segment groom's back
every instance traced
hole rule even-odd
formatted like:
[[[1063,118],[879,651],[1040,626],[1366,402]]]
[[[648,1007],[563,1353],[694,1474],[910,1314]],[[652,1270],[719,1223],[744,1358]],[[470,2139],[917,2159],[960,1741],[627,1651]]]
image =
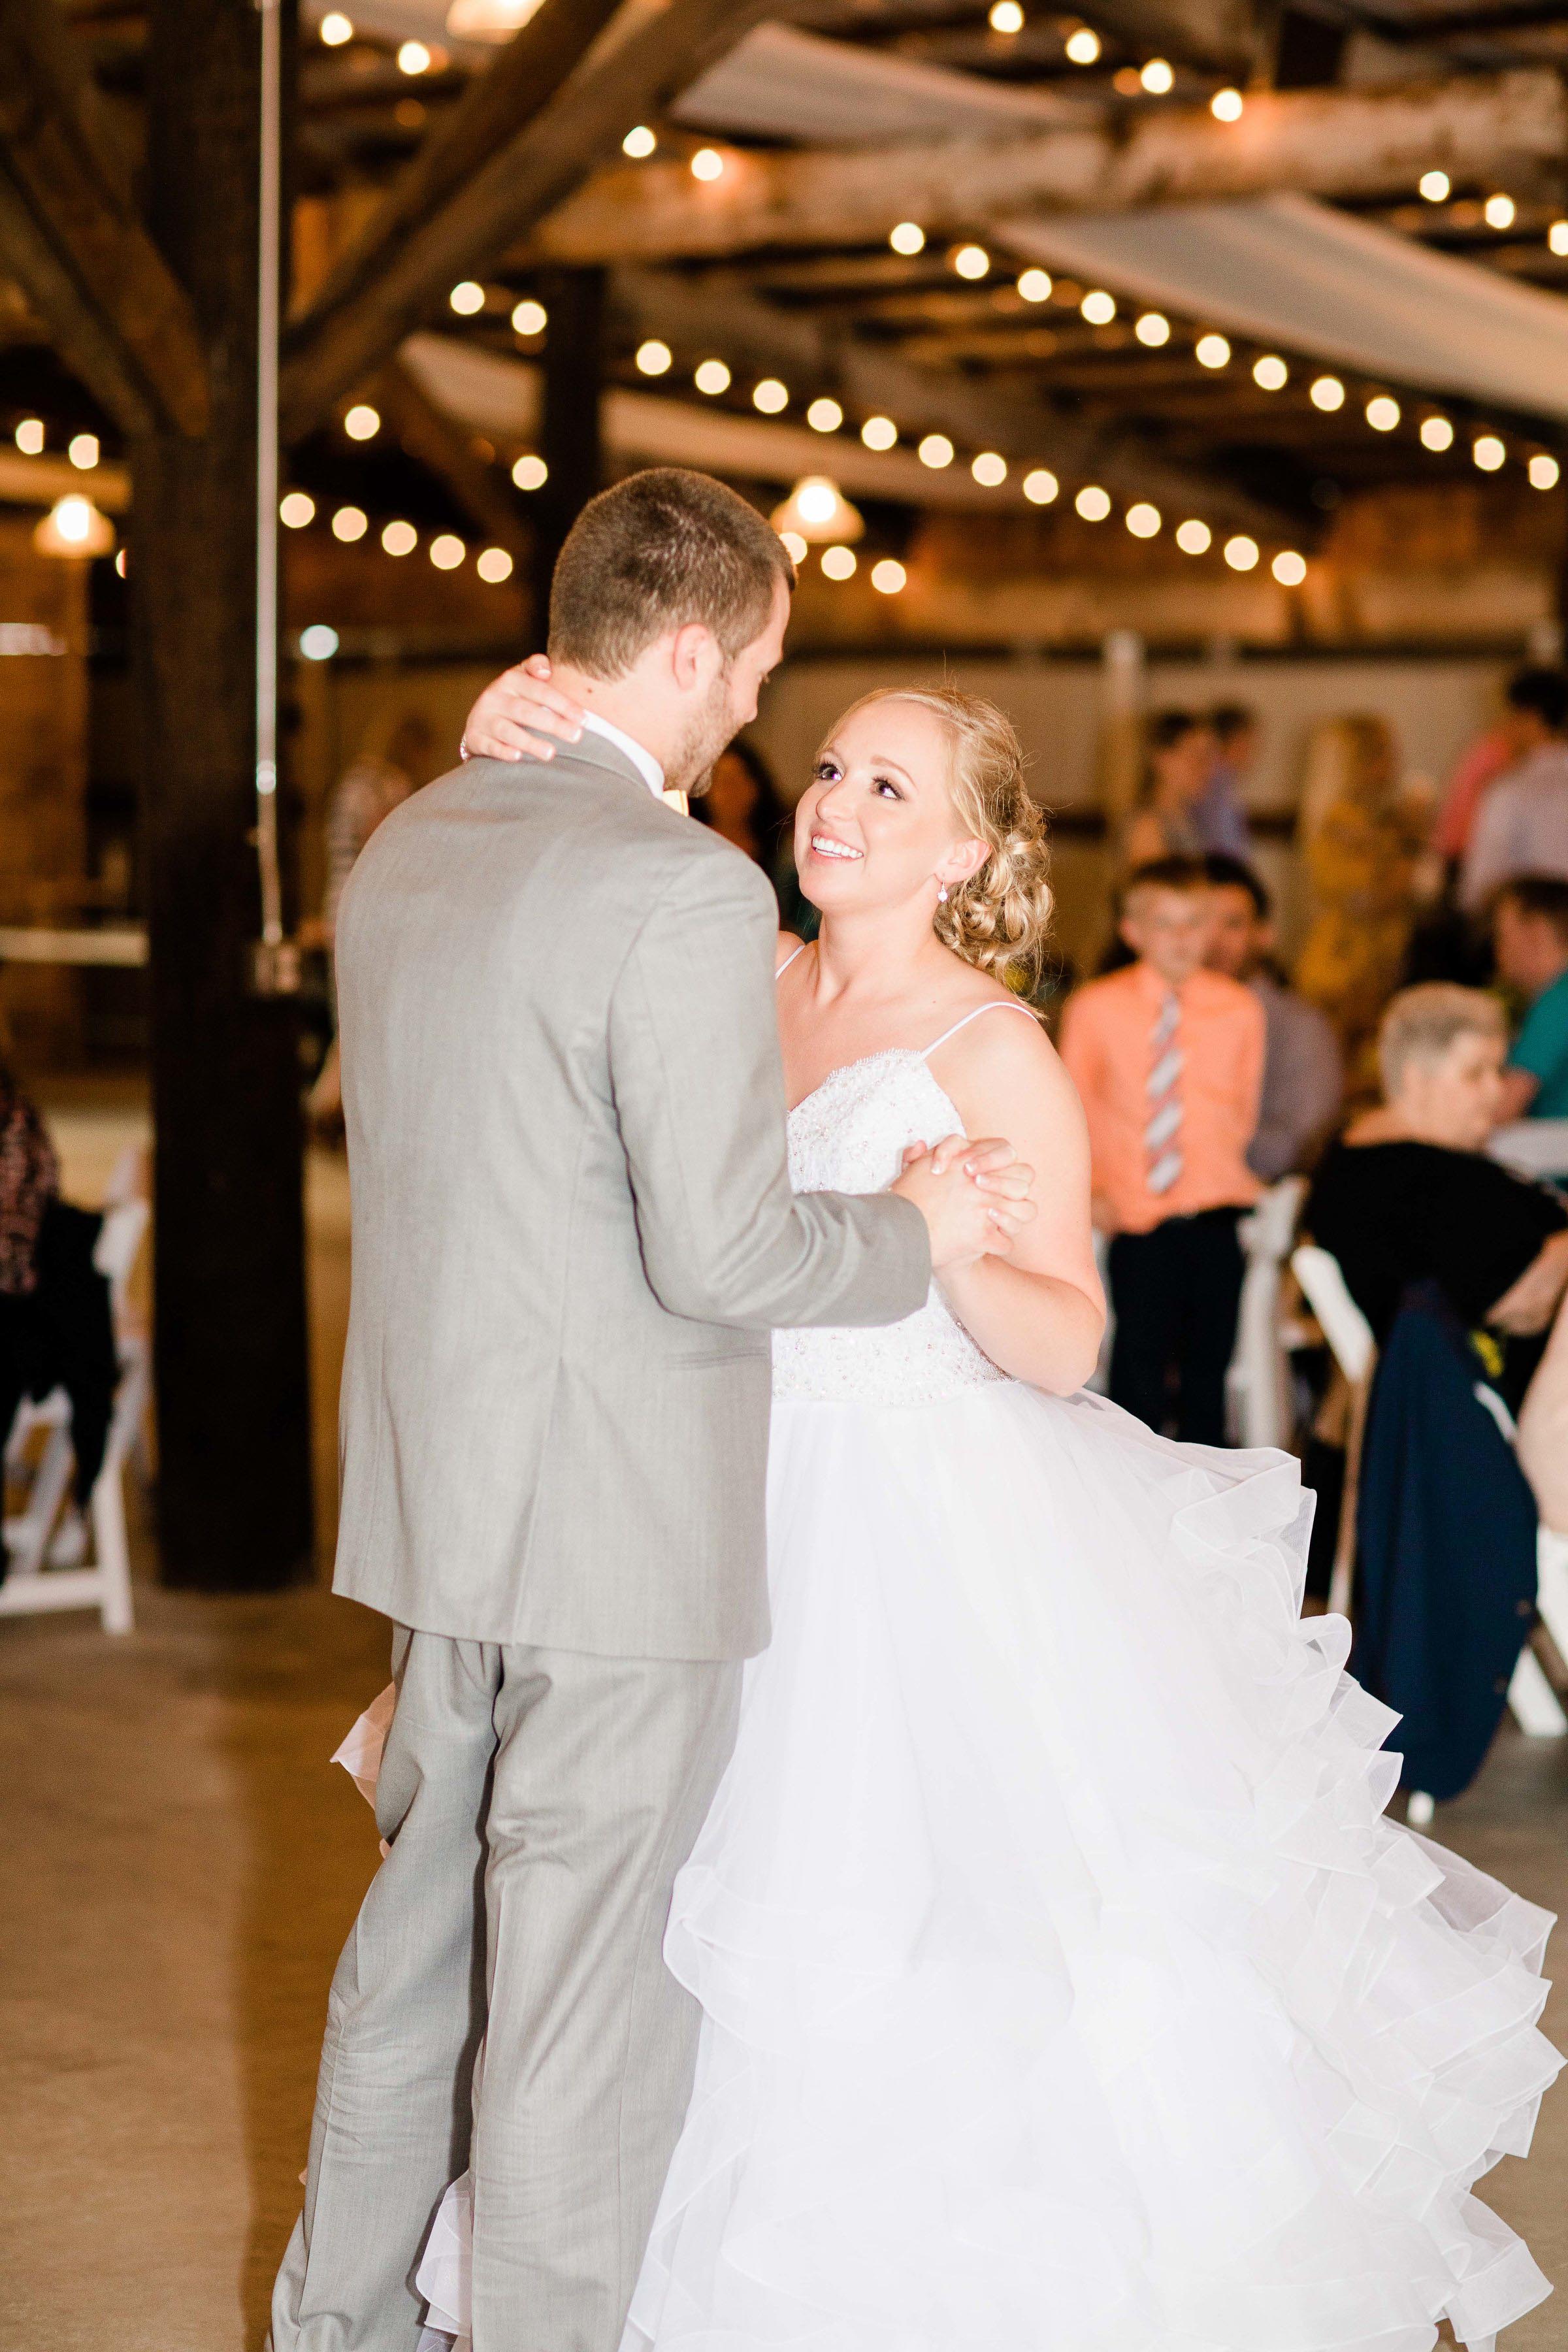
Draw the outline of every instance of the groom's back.
[[[731,1421],[689,1386],[672,1405],[688,1427],[644,1428],[673,1366],[742,1390],[753,1420],[765,1410],[766,1340],[668,1314],[647,1286],[616,1111],[607,1041],[610,1000],[626,950],[653,899],[691,859],[723,861],[723,887],[734,887],[735,853],[661,805],[619,751],[592,736],[546,763],[476,761],[433,784],[389,818],[370,843],[345,894],[339,930],[339,989],[353,1216],[353,1292],[342,1416],[342,1502],[336,1586],[405,1623],[461,1637],[675,1655],[693,1639],[730,1647],[735,1628],[682,1624],[679,1597],[619,1590],[616,1571],[637,1515],[653,1507],[654,1465],[638,1468],[639,1439],[678,1453],[698,1422]]]

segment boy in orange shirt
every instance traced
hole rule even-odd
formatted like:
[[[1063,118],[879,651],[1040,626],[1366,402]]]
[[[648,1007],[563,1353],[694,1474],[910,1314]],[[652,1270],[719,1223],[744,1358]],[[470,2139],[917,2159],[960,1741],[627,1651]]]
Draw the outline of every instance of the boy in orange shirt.
[[[1201,1444],[1225,1444],[1225,1379],[1235,1341],[1243,1269],[1237,1223],[1260,1190],[1245,1160],[1258,1117],[1265,1045],[1264,1010],[1250,990],[1202,966],[1209,931],[1208,885],[1201,864],[1170,857],[1135,868],[1126,886],[1120,931],[1138,960],[1075,992],[1066,1010],[1060,1052],[1084,1101],[1090,1137],[1096,1223],[1111,1236],[1107,1276],[1116,1319],[1110,1370],[1110,1396],[1153,1428]]]

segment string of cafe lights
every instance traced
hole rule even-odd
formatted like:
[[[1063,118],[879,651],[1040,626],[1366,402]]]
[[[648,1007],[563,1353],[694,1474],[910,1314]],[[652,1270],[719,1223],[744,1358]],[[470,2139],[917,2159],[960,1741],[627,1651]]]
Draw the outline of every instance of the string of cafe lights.
[[[1458,436],[1453,420],[1434,403],[1417,399],[1406,408],[1390,391],[1367,386],[1362,404],[1367,428],[1386,436],[1409,421],[1423,449],[1438,457],[1453,450]],[[1121,306],[1108,289],[1058,285],[1047,269],[1031,265],[1017,274],[1014,289],[1024,302],[1037,306],[1066,296],[1090,327],[1108,328],[1120,318]],[[994,275],[994,259],[983,245],[964,240],[948,248],[947,264],[964,281],[977,285]],[[1510,462],[1510,444],[1497,429],[1472,430],[1470,459],[1482,473],[1496,474]],[[1306,373],[1308,399],[1326,416],[1344,409],[1349,395],[1344,380],[1332,372]],[[1515,443],[1531,487],[1546,492],[1561,479],[1561,461],[1548,449]],[[1199,365],[1217,374],[1237,357],[1229,336],[1206,329],[1194,335],[1192,354]],[[1148,307],[1132,313],[1132,331],[1140,345],[1157,350],[1172,343],[1175,331],[1164,313]],[[1291,364],[1277,352],[1259,352],[1251,365],[1252,380],[1265,393],[1283,392],[1295,379]],[[1139,499],[1123,509],[1123,521],[1135,537],[1150,540],[1163,531],[1165,519],[1152,501]],[[1175,79],[1167,60],[1156,58],[1123,71],[1145,94],[1165,95]],[[1074,495],[1075,511],[1091,523],[1110,519],[1116,504],[1101,485],[1085,482]],[[638,346],[634,362],[641,373],[657,378],[670,373],[675,356],[662,338],[649,336]],[[716,398],[731,389],[734,375],[724,360],[700,361],[691,379],[698,392]],[[770,374],[752,384],[752,403],[763,415],[780,415],[791,405],[788,387]],[[1216,535],[1201,517],[1188,517],[1173,531],[1176,545],[1194,557],[1209,552]],[[909,218],[892,226],[887,243],[902,258],[923,253],[929,240],[922,224]],[[1049,467],[1026,468],[1020,488],[1032,504],[1048,505],[1059,496],[1061,485]],[[971,474],[982,487],[998,488],[1009,478],[1010,466],[999,453],[984,449],[971,457]],[[1248,534],[1236,532],[1223,541],[1219,551],[1232,569],[1255,570],[1263,551]],[[902,437],[893,419],[875,415],[863,420],[859,436],[869,449],[892,450]],[[952,464],[957,454],[948,436],[930,432],[915,444],[921,461],[938,471]],[[842,405],[831,398],[816,398],[806,408],[806,423],[830,436],[844,425]],[[1282,585],[1299,585],[1306,578],[1307,563],[1298,550],[1280,547],[1269,567]],[[1065,53],[1077,64],[1091,65],[1100,54],[1098,36],[1084,26],[1067,34]],[[1227,84],[1210,94],[1210,111],[1222,122],[1238,121],[1247,103],[1241,91]],[[638,124],[625,135],[622,152],[637,162],[652,158],[661,143],[652,127]],[[1014,0],[998,0],[988,19],[993,31],[1006,37],[1020,32],[1026,18]],[[721,177],[726,164],[721,151],[704,147],[687,159],[695,177]],[[1501,195],[1487,200],[1488,225],[1505,229],[1515,219],[1512,200]],[[1422,194],[1436,202],[1448,194],[1447,175],[1428,173],[1420,183]],[[1546,238],[1553,253],[1568,255],[1567,218],[1552,223]],[[852,576],[852,551],[826,550],[837,557],[829,576]]]
[[[1123,98],[1165,98],[1175,89],[1175,69],[1163,56],[1117,68],[1110,85]],[[1452,420],[1430,403],[1417,403],[1409,411],[1422,447],[1437,456],[1452,451],[1458,435]],[[1082,69],[1096,66],[1102,55],[1101,38],[1088,24],[1055,19],[1067,63]],[[1405,419],[1405,410],[1391,392],[1372,390],[1363,401],[1363,417],[1370,430],[1392,434]],[[993,260],[983,246],[963,241],[947,257],[956,276],[976,285],[992,275]],[[447,63],[445,53],[426,43],[407,39],[395,52],[399,70],[415,79]],[[1509,444],[1494,430],[1477,430],[1469,444],[1472,462],[1482,472],[1497,473],[1509,462]],[[1325,371],[1310,378],[1307,393],[1314,407],[1326,415],[1344,408],[1348,395],[1342,379]],[[1023,33],[1028,18],[1019,0],[994,0],[987,20],[991,33],[1005,42]],[[1107,289],[1090,288],[1080,294],[1077,304],[1087,324],[1101,328],[1115,322],[1120,306]],[[1282,391],[1292,382],[1291,367],[1277,353],[1260,353],[1252,365],[1253,381],[1267,393]],[[1228,337],[1210,330],[1196,336],[1193,348],[1197,363],[1217,373],[1235,356]],[[1134,318],[1133,333],[1145,348],[1163,348],[1173,340],[1171,322],[1159,311],[1146,309]],[[1085,482],[1074,495],[1075,510],[1087,521],[1110,520],[1115,504],[1100,485]],[[1560,462],[1551,452],[1538,448],[1522,452],[1531,486],[1550,490],[1560,480]],[[700,362],[693,376],[698,392],[715,398],[730,389],[733,379],[727,363],[713,357]],[[752,403],[763,415],[781,415],[791,404],[786,385],[766,375],[752,386]],[[723,151],[705,143],[686,155],[688,169],[700,182],[716,182],[727,169]],[[1138,538],[1153,538],[1165,520],[1150,500],[1135,500],[1123,510],[1125,525]],[[660,151],[660,137],[649,124],[636,124],[623,136],[622,151],[631,161],[648,161]],[[1220,122],[1237,122],[1247,108],[1243,91],[1229,83],[1211,90],[1208,109]],[[635,355],[639,373],[657,378],[670,372],[674,356],[660,338],[649,337]],[[1215,534],[1200,517],[1188,517],[1175,528],[1176,545],[1194,556],[1209,551]],[[1039,506],[1055,502],[1061,487],[1048,467],[1028,468],[1021,484],[1025,497]],[[1479,209],[1487,226],[1500,234],[1513,227],[1518,211],[1512,198],[1499,190],[1487,197]],[[979,450],[971,458],[972,476],[983,487],[1002,487],[1010,471],[1000,453]],[[361,37],[347,13],[332,9],[320,21],[319,37],[334,49]],[[931,432],[916,444],[920,460],[938,471],[952,464],[957,453],[947,436]],[[1049,272],[1034,267],[1018,274],[1016,290],[1028,303],[1047,301],[1055,289]],[[888,239],[893,251],[910,258],[924,250],[927,233],[918,222],[897,223]],[[869,448],[892,449],[901,437],[891,419],[874,415],[862,422],[861,437]],[[1237,571],[1255,569],[1262,552],[1247,534],[1232,534],[1220,551]],[[489,305],[485,289],[476,281],[464,280],[449,295],[458,316],[476,316]],[[526,299],[512,310],[512,327],[525,341],[543,331],[543,306]],[[1305,578],[1305,560],[1293,549],[1280,548],[1270,566],[1286,585]],[[1419,179],[1418,194],[1433,205],[1447,203],[1453,192],[1447,173],[1431,170]],[[837,403],[821,398],[810,404],[806,421],[829,435],[843,424]],[[537,488],[544,478],[542,460],[526,453],[513,472],[521,488]],[[853,576],[853,550],[825,549],[828,577]],[[1553,255],[1568,255],[1568,217],[1551,223],[1545,239]],[[353,509],[339,509],[332,524],[339,536],[359,535]],[[486,550],[496,575],[505,551]],[[391,524],[397,545],[412,526]]]

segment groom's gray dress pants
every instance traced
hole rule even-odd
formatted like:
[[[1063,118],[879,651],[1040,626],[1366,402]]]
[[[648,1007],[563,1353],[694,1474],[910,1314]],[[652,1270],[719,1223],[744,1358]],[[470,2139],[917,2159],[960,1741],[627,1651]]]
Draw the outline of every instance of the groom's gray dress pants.
[[[475,2191],[473,2352],[614,2352],[691,2086],[699,2012],[662,1964],[661,1945],[674,1876],[693,1844],[733,1744],[742,1675],[740,1663],[640,1662],[398,1632],[393,1656],[400,1692],[377,1786],[377,1824],[392,1848],[370,1889],[334,1975],[312,2129],[305,2206],[274,2289],[272,2352],[416,2352],[423,2307],[411,2281],[448,2180],[471,2165]]]

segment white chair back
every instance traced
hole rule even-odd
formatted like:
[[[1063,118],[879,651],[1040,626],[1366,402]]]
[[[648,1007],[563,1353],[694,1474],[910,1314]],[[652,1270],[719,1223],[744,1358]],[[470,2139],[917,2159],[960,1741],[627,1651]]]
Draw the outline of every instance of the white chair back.
[[[1288,1448],[1293,1433],[1289,1358],[1284,1343],[1279,1307],[1282,1270],[1308,1191],[1307,1179],[1292,1175],[1268,1188],[1237,1229],[1247,1259],[1233,1358],[1227,1375],[1227,1402],[1234,1438],[1243,1446]]]
[[[1375,1341],[1369,1323],[1352,1296],[1337,1260],[1326,1250],[1315,1244],[1304,1244],[1294,1251],[1290,1265],[1342,1371],[1353,1388],[1364,1383],[1370,1375],[1375,1353]]]
[[[1495,1130],[1486,1146],[1489,1155],[1518,1173],[1531,1178],[1568,1176],[1568,1118],[1523,1118]]]
[[[145,1199],[133,1198],[106,1210],[101,1231],[94,1251],[94,1265],[110,1284],[117,1330],[122,1322],[129,1284],[150,1222],[150,1206]]]

